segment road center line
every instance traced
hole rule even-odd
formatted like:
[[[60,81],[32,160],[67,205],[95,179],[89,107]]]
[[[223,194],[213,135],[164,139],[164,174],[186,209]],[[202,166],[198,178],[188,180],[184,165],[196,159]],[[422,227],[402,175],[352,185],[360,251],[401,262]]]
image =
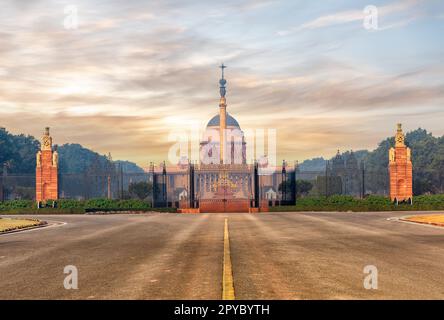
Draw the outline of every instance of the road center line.
[[[234,286],[232,268],[231,258],[230,251],[229,232],[228,227],[228,220],[226,217],[224,228],[224,245],[223,268],[222,300],[234,300],[235,298]]]

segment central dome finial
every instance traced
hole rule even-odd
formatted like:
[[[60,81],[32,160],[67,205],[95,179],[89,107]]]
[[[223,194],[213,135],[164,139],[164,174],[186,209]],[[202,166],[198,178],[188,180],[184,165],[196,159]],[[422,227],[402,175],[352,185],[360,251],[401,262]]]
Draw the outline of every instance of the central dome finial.
[[[226,94],[226,88],[225,86],[227,82],[224,78],[224,69],[228,67],[223,64],[225,63],[222,63],[221,66],[218,67],[221,68],[222,72],[221,78],[219,82],[220,86],[220,94],[222,98],[224,98]]]

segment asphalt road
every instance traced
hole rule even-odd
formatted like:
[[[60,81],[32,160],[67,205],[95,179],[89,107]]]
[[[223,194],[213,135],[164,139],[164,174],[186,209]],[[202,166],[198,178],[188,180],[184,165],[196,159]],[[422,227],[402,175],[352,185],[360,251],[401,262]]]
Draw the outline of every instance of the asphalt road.
[[[224,221],[228,217],[231,258],[236,299],[413,299],[444,298],[444,229],[386,220],[403,213],[291,213],[182,215],[161,213],[138,215],[104,215],[38,216],[39,219],[67,224],[0,236],[0,299],[221,299],[222,289]],[[66,265],[76,265],[79,273],[79,289],[67,291],[62,284],[65,277],[63,270]],[[363,285],[365,275],[363,270],[369,264],[378,268],[378,290],[366,290]]]

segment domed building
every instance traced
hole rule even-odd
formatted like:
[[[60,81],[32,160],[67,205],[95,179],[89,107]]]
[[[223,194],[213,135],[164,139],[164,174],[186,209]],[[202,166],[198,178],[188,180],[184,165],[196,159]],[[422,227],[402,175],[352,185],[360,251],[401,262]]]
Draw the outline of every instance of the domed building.
[[[200,145],[200,163],[204,165],[211,165],[222,164],[226,165],[239,164],[246,164],[246,146],[244,134],[237,120],[227,112],[226,93],[226,86],[227,82],[224,76],[224,69],[227,67],[222,64],[222,76],[219,82],[220,86],[220,91],[219,114],[215,115],[208,123],[205,129]]]
[[[219,112],[208,121],[200,141],[199,164],[192,163],[185,158],[175,168],[166,168],[165,164],[156,172],[153,166],[150,170],[152,175],[153,187],[157,192],[153,194],[153,200],[154,206],[163,207],[175,206],[181,213],[218,212],[256,212],[268,210],[268,202],[261,200],[260,180],[258,163],[247,164],[246,157],[246,144],[244,134],[237,120],[227,112],[226,91],[227,82],[224,76],[224,70],[227,66],[221,65],[222,75],[219,82],[220,86]]]

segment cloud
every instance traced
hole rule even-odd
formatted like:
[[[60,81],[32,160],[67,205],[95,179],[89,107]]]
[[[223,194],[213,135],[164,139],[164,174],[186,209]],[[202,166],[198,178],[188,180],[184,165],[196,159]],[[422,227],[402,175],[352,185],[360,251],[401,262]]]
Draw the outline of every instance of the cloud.
[[[411,58],[402,51],[396,58],[398,68],[392,68],[392,61],[377,61],[360,57],[353,59],[353,53],[335,58],[334,49],[321,46],[322,39],[312,38],[304,42],[283,41],[272,33],[271,21],[264,22],[264,16],[274,16],[280,4],[273,1],[234,1],[211,3],[200,1],[110,1],[78,1],[81,23],[78,30],[64,30],[63,25],[63,2],[53,2],[48,0],[16,6],[14,1],[1,3],[0,16],[0,125],[16,133],[27,133],[40,136],[42,128],[50,126],[57,143],[80,143],[101,153],[112,152],[115,159],[129,159],[145,166],[148,162],[166,160],[169,147],[168,134],[175,129],[203,128],[211,117],[218,112],[220,72],[217,67],[222,60],[228,64],[228,110],[239,122],[242,128],[278,128],[279,158],[296,159],[332,154],[338,149],[374,147],[379,140],[392,132],[392,124],[403,118],[413,126],[415,117],[424,126],[441,130],[442,124],[435,120],[443,117],[444,88],[441,56],[435,59],[418,54]],[[310,21],[305,28],[320,28],[356,18],[352,11],[338,16]],[[385,15],[408,11],[407,6],[399,4],[382,6]],[[205,12],[222,12],[221,17],[216,19],[206,16]],[[396,53],[396,48],[387,47],[387,52]]]
[[[363,22],[366,15],[365,6],[361,9],[357,10],[349,10],[321,16],[310,21],[306,22],[295,28],[278,31],[278,35],[285,36],[299,31],[329,27],[358,21]],[[418,0],[407,0],[395,2],[382,6],[376,6],[378,17],[382,17],[405,12],[410,10],[417,6],[422,1]],[[382,26],[381,30],[383,30],[399,26],[403,26],[414,20],[414,18],[409,18],[395,23],[390,26]]]
[[[50,126],[55,143],[59,144],[72,143],[79,143],[102,154],[107,154],[110,150],[116,159],[130,159],[142,164],[150,159],[160,161],[164,158],[171,143],[166,140],[169,132],[163,120],[163,116],[108,116],[104,114],[79,116],[64,112],[44,116],[44,120],[39,113],[21,112],[7,117],[7,129],[15,133],[27,133],[39,138],[44,127]],[[5,117],[5,113],[0,113],[1,118]]]

